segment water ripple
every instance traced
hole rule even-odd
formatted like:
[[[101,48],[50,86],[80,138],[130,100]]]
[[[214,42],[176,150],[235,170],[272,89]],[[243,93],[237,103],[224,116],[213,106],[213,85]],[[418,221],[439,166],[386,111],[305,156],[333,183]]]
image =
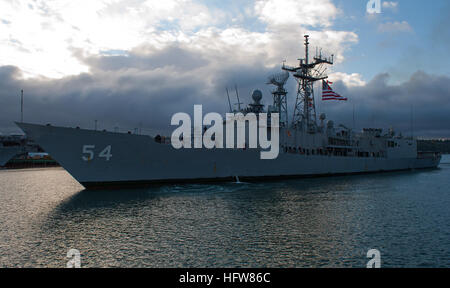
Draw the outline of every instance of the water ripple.
[[[82,265],[88,267],[365,267],[367,250],[374,248],[379,249],[382,255],[382,262],[385,267],[450,267],[450,218],[449,165],[450,157],[446,156],[440,169],[435,170],[361,176],[295,180],[265,183],[232,183],[208,185],[200,184],[158,186],[140,190],[92,191],[83,190],[63,169],[0,171],[0,267],[65,267],[67,250],[74,248],[81,251]]]

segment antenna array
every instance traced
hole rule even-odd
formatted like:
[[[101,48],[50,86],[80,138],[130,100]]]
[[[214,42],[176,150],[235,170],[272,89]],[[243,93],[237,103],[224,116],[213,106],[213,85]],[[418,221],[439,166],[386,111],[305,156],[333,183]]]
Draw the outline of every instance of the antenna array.
[[[301,129],[310,133],[315,133],[317,130],[317,124],[315,104],[314,93],[314,83],[328,78],[325,74],[326,68],[322,68],[326,64],[333,65],[334,55],[328,58],[322,56],[322,51],[316,48],[316,54],[311,63],[309,60],[309,35],[304,35],[305,41],[304,43],[305,47],[305,59],[298,59],[300,62],[298,66],[294,67],[283,65],[282,69],[293,74],[293,76],[297,79],[298,85],[297,95],[292,124],[292,127],[296,129]]]

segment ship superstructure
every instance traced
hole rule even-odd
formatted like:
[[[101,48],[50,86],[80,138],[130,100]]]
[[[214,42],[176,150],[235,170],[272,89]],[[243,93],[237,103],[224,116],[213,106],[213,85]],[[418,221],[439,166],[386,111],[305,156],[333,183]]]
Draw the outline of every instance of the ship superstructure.
[[[77,180],[86,187],[93,188],[108,186],[141,185],[158,182],[190,182],[248,180],[264,180],[277,178],[369,173],[438,167],[442,155],[418,153],[416,140],[396,133],[391,129],[384,133],[382,129],[365,129],[361,132],[357,133],[343,125],[336,125],[323,114],[317,118],[313,83],[327,79],[325,66],[333,64],[333,56],[326,59],[318,49],[315,56],[310,61],[309,44],[309,37],[305,35],[305,58],[299,60],[299,65],[294,67],[283,65],[283,72],[269,78],[268,83],[274,86],[272,93],[273,103],[266,108],[262,103],[262,92],[256,89],[252,94],[253,102],[243,109],[238,96],[238,108],[233,110],[230,102],[230,112],[251,113],[268,113],[269,118],[274,113],[279,114],[280,122],[280,153],[277,159],[261,161],[259,149],[176,149],[170,145],[170,137],[138,135],[108,132],[20,123],[16,123],[24,132],[47,152]],[[289,116],[287,102],[288,93],[284,86],[291,73],[297,81],[298,87],[291,121]]]

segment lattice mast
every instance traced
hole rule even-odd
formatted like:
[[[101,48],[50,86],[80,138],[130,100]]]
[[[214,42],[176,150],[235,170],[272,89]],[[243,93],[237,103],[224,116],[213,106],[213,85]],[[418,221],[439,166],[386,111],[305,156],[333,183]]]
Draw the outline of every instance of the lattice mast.
[[[283,72],[269,77],[267,84],[270,84],[276,86],[276,89],[272,91],[273,99],[273,111],[269,111],[272,112],[279,113],[280,121],[280,127],[288,127],[288,121],[287,98],[287,92],[284,86],[289,78],[289,73],[285,71]]]
[[[292,123],[292,128],[296,129],[300,129],[306,132],[313,133],[317,132],[317,124],[315,104],[314,93],[314,83],[328,78],[325,74],[326,68],[322,67],[326,64],[333,65],[334,55],[329,58],[322,57],[322,53],[317,51],[312,63],[309,62],[309,35],[304,35],[305,41],[304,43],[305,47],[305,59],[298,59],[300,62],[298,67],[291,67],[283,65],[283,70],[293,73],[293,75],[297,80],[298,84],[298,88]]]

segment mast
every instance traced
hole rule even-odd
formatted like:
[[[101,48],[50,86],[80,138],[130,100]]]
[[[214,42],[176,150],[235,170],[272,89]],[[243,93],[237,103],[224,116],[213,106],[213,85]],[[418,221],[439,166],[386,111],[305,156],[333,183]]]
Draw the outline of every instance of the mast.
[[[314,93],[314,83],[328,78],[324,73],[326,69],[321,68],[325,64],[333,65],[333,55],[329,58],[322,57],[321,50],[317,49],[316,55],[310,64],[309,45],[309,35],[304,35],[305,41],[304,43],[305,47],[305,59],[298,59],[300,62],[298,67],[292,67],[283,65],[283,70],[293,73],[293,76],[297,79],[298,85],[297,95],[292,124],[292,128],[304,131],[310,133],[316,133],[317,129],[317,124],[315,104]]]
[[[228,112],[232,113],[233,111],[231,103],[229,94],[228,89],[227,87],[226,90],[226,91],[228,99],[229,107],[230,111]]]
[[[235,85],[236,96],[238,101],[238,109],[239,113],[241,110],[241,106],[240,106],[242,103],[240,101],[238,92],[237,85]]]
[[[284,72],[270,76],[267,83],[268,84],[276,86],[276,89],[272,91],[273,99],[273,111],[269,112],[274,112],[279,114],[280,127],[288,127],[288,120],[287,97],[287,92],[284,86],[289,78],[289,73],[285,71]]]
[[[413,104],[411,104],[411,110],[410,114],[411,114],[410,116],[411,120],[410,118],[411,124],[410,122],[411,128],[411,138],[414,139],[414,120],[413,116],[414,118],[413,113]]]
[[[23,110],[24,96],[24,92],[22,88],[21,93],[21,123],[23,123]]]
[[[356,130],[355,121],[355,105],[353,102],[353,130],[355,131]]]

